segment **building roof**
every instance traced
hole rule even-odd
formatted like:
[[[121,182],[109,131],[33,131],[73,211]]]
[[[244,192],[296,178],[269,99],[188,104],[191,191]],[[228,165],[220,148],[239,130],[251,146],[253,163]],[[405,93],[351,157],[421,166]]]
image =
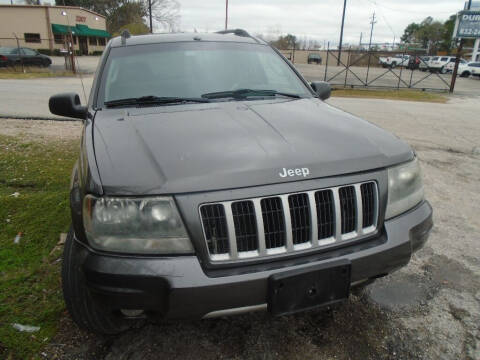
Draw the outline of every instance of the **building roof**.
[[[245,32],[246,35],[241,35],[234,33],[220,34],[222,33],[174,33],[152,34],[132,36],[126,40],[126,46],[157,43],[199,41],[222,42],[235,42],[267,45],[264,41],[249,35]],[[118,47],[122,46],[122,38],[120,36],[112,39],[111,44],[112,47]]]
[[[50,8],[67,9],[71,9],[82,10],[90,13],[103,18],[105,19],[105,16],[85,8],[73,6],[61,6],[41,5],[20,5],[14,4],[16,5],[6,4],[0,4],[0,8]]]

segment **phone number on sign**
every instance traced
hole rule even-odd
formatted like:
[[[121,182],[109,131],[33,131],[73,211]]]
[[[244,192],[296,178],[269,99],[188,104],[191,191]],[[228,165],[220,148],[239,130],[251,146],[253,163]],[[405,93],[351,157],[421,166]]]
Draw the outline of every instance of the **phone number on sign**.
[[[464,28],[460,28],[459,31],[459,35],[480,35],[480,29]]]

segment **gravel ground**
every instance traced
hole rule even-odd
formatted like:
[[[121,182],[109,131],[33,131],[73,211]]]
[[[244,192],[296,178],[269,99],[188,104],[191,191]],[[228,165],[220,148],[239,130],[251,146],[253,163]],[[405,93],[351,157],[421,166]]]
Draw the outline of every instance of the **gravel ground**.
[[[416,149],[423,168],[427,197],[433,205],[435,226],[426,247],[413,256],[409,266],[371,285],[363,295],[351,297],[345,305],[326,311],[312,311],[297,315],[273,319],[262,313],[193,322],[171,322],[158,325],[140,323],[138,328],[116,337],[98,337],[78,330],[66,313],[62,320],[59,333],[45,351],[44,358],[81,359],[180,359],[429,359],[480,359],[480,211],[480,123],[478,119],[478,98],[456,98],[445,104],[402,102],[368,99],[335,99],[328,100],[334,105],[363,117],[395,133],[406,140]],[[76,123],[0,120],[0,133],[20,133],[48,140],[52,136],[77,137],[80,124]]]

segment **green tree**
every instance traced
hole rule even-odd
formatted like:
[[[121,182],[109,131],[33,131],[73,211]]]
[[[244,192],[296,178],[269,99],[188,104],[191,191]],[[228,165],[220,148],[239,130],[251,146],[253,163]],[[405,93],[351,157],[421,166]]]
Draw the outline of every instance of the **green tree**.
[[[297,41],[297,37],[291,34],[287,34],[286,36],[281,36],[276,40],[271,42],[271,46],[272,45],[278,49],[284,50],[291,49],[295,48],[298,49],[300,44]]]
[[[404,33],[401,38],[401,41],[405,43],[414,43],[415,41],[415,32],[419,30],[420,26],[419,24],[415,23],[410,23],[404,31]]]

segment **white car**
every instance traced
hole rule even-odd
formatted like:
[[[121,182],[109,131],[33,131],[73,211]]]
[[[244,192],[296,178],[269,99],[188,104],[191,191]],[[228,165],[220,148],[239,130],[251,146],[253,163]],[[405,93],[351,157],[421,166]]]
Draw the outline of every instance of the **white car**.
[[[480,77],[480,62],[472,62],[468,64],[469,70],[471,71],[471,75],[473,76]]]
[[[419,70],[424,72],[428,70],[429,69],[429,65],[428,65],[431,58],[430,56],[424,56],[420,57],[421,60],[419,64]]]
[[[398,66],[407,66],[409,62],[410,58],[410,56],[409,55],[397,54],[397,55],[390,57],[380,57],[379,60],[379,64],[380,64],[385,68],[387,67],[394,68]]]
[[[468,77],[472,75],[480,76],[480,62],[466,62],[464,59],[462,63],[462,61],[460,62],[458,70],[457,75],[461,77]],[[452,69],[448,71],[453,71],[455,63],[453,63],[453,65],[448,64],[447,68],[451,68]]]
[[[454,69],[455,65],[455,61],[451,62],[449,62],[445,67],[445,69],[448,71],[446,72],[452,73]],[[464,59],[460,59],[458,73],[461,74],[460,70],[461,66],[467,65],[468,63],[469,62]]]
[[[446,67],[449,63],[453,62],[454,63],[457,57],[453,56],[435,56],[430,59],[429,66],[429,70],[432,72],[439,72],[443,74],[447,73],[447,69]]]

